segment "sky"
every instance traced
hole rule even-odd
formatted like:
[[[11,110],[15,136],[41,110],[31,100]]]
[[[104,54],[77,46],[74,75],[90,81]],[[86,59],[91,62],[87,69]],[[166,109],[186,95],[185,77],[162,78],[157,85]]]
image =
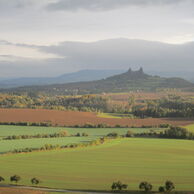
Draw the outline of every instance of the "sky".
[[[194,48],[190,42],[194,41],[194,0],[0,0],[0,78],[19,77],[54,76],[83,69],[126,69],[130,66],[136,68],[141,65],[146,69],[156,71],[156,70],[167,71],[170,65],[169,71],[183,71],[185,67],[194,72],[194,68],[192,52]],[[133,55],[127,56],[128,49],[135,45],[126,39],[134,39],[151,41],[157,48],[157,53],[153,53],[154,49],[142,56],[144,49],[138,48],[137,52]],[[118,48],[123,48],[112,51],[111,44],[119,44]],[[164,49],[162,56],[166,58],[157,57],[161,48]],[[101,52],[105,45],[107,50]],[[127,54],[123,57],[121,51]],[[187,47],[187,53],[183,49]],[[167,52],[172,53],[171,57]],[[178,62],[176,59],[178,54]],[[150,60],[153,56],[154,60]],[[143,60],[138,59],[142,57]]]

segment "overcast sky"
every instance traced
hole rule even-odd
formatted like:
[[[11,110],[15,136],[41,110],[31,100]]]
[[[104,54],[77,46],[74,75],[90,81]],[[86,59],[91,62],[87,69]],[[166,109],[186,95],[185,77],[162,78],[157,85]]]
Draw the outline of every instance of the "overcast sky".
[[[101,40],[122,38],[135,39],[141,39],[151,41],[156,41],[173,44],[179,44],[175,47],[179,48],[180,44],[184,44],[190,41],[194,41],[194,0],[0,0],[0,78],[5,77],[48,76],[52,76],[87,68],[91,69],[114,68],[118,68],[125,69],[128,64],[135,67],[140,65],[146,68],[150,59],[150,53],[147,53],[149,61],[131,59],[129,56],[122,60],[117,60],[118,66],[110,60],[115,52],[108,52],[109,55],[105,58],[100,55],[100,50],[96,49],[92,56],[88,56],[86,52],[83,59],[83,51],[89,52],[88,48],[85,44],[77,43],[68,50],[68,43],[64,41],[94,42]],[[175,61],[172,57],[166,58],[165,64],[172,65],[171,70],[179,68],[178,70],[184,69],[185,65],[194,72],[194,67],[192,55],[193,47],[189,48],[190,55],[186,54],[183,49],[178,55],[184,55],[181,59],[184,64],[176,66]],[[153,63],[149,67],[156,71],[159,67],[161,58],[154,57],[154,62],[158,65],[154,68]],[[164,66],[164,61],[162,61],[160,66]],[[80,49],[76,49],[78,44]],[[107,46],[111,51],[111,47]],[[129,49],[127,47],[121,49]],[[65,45],[65,50],[62,45]],[[176,53],[173,52],[175,57]]]

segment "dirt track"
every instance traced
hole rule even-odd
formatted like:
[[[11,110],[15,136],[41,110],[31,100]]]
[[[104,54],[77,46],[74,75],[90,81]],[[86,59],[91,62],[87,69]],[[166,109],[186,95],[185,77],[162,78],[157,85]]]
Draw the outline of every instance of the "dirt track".
[[[114,126],[118,124],[124,126],[135,126],[139,127],[143,125],[157,125],[163,123],[167,123],[175,125],[187,125],[193,123],[194,123],[194,120],[184,119],[173,119],[164,118],[160,119],[156,118],[136,119],[131,119],[125,118],[121,119],[109,118],[101,118],[97,117],[95,113],[87,112],[65,111],[52,110],[36,109],[0,109],[0,122],[18,122],[22,121],[29,122],[50,122],[54,125],[56,124],[64,126],[73,126],[77,124],[79,125],[83,125],[87,123],[97,124],[101,123],[105,123],[109,125]]]
[[[77,194],[75,193],[82,194],[80,193],[87,194],[111,194],[111,192],[104,192],[91,191],[75,190],[57,189],[48,188],[40,187],[23,186],[17,185],[0,185],[0,194],[33,194],[49,194],[50,192],[61,193],[72,193]],[[121,194],[119,193],[117,192],[117,194]]]
[[[28,189],[19,188],[15,187],[17,188],[12,187],[14,188],[6,187],[8,188],[4,187],[6,188],[0,188],[0,194],[47,194],[45,193],[47,192],[43,191]]]

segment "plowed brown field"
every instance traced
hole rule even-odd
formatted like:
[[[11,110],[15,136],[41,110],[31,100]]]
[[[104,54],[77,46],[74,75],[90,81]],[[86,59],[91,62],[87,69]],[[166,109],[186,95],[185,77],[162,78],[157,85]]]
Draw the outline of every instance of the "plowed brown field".
[[[97,117],[96,113],[87,112],[67,111],[50,110],[40,109],[0,109],[0,122],[22,122],[20,121],[29,122],[50,122],[54,125],[69,126],[79,125],[83,125],[87,123],[96,124],[98,124],[105,123],[109,125],[114,126],[118,124],[124,126],[135,126],[140,127],[143,125],[156,125],[164,123],[167,123],[175,125],[182,125],[182,126],[194,123],[194,120],[190,119],[157,118],[136,119],[124,118],[119,119],[115,118],[103,118]]]

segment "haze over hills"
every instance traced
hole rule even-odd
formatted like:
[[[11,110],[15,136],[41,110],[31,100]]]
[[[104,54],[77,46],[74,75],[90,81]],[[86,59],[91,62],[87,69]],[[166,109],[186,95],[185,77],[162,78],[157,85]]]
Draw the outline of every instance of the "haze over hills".
[[[88,94],[108,92],[124,92],[141,90],[148,91],[155,91],[156,89],[167,88],[175,88],[184,90],[188,89],[192,90],[194,88],[194,84],[181,78],[167,78],[156,76],[149,75],[143,72],[143,67],[136,71],[132,71],[131,67],[127,72],[112,76],[108,77],[109,78],[94,81],[80,82],[61,84],[48,85],[40,86],[29,86],[9,89],[0,91],[5,92],[19,92],[23,93],[28,92],[40,92],[55,95],[61,95],[84,94]]]
[[[124,70],[82,70],[80,71],[71,73],[67,73],[60,76],[54,77],[28,77],[18,78],[12,79],[0,80],[0,88],[10,88],[23,86],[38,85],[60,84],[67,83],[89,81],[91,81],[98,80],[106,78],[110,76],[118,74],[124,72]]]

